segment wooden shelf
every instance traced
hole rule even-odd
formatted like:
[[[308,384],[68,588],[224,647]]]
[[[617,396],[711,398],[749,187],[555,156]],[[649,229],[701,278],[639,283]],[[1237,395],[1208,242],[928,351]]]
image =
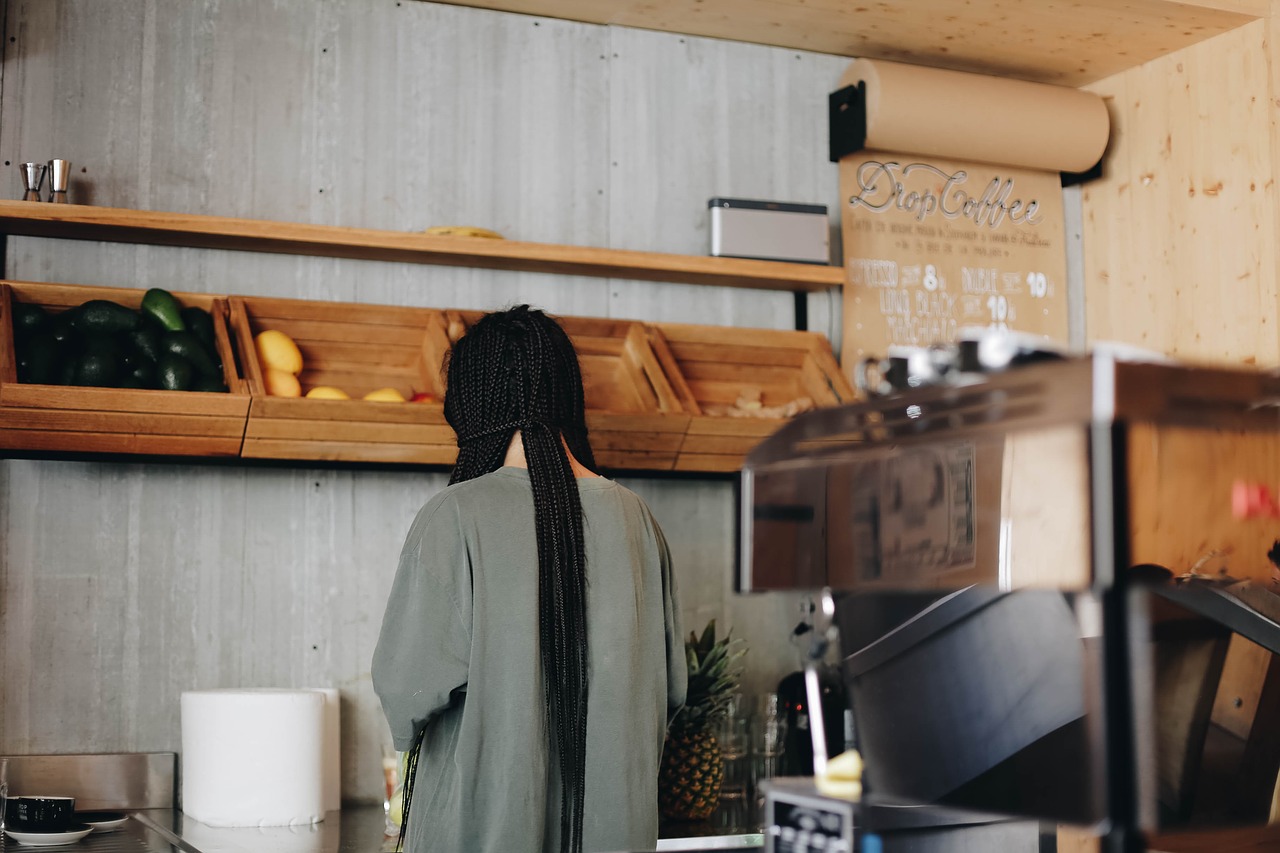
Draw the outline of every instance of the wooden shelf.
[[[843,285],[842,267],[654,253],[503,240],[423,234],[91,206],[6,200],[0,202],[0,231],[10,234],[96,241],[148,244],[470,267],[515,271],[794,291],[820,291]]]
[[[1000,0],[902,0],[859,4],[845,0],[644,0],[447,0],[453,4],[599,24],[614,25],[763,44],[843,56],[890,60],[1076,87],[1090,83],[1268,16],[1270,0],[1035,0],[1029,3]]]
[[[454,433],[444,417],[441,367],[450,345],[482,314],[471,311],[212,294],[176,294],[184,305],[200,306],[211,312],[229,394],[19,383],[21,340],[13,324],[15,302],[39,305],[55,315],[92,299],[108,299],[137,310],[144,290],[0,280],[0,455],[89,453],[152,456],[226,457],[376,465],[451,465],[457,455]],[[849,403],[854,396],[824,337],[813,332],[651,323],[619,319],[560,316],[560,322],[575,344],[582,371],[587,419],[597,463],[607,470],[716,473],[738,471],[746,453],[800,409]],[[352,395],[350,400],[271,396],[253,341],[266,328],[281,331],[295,340],[303,356],[302,388],[333,385]],[[361,399],[377,388],[394,388],[409,400],[419,391],[435,397],[421,402],[380,402]]]

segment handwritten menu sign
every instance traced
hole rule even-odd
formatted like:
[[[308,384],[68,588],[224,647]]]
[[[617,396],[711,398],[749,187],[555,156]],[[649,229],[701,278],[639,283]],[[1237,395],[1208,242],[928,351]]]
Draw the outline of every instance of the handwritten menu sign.
[[[842,361],[847,372],[865,356],[883,357],[891,345],[922,346],[955,340],[963,328],[993,327],[1043,335],[1061,344],[1067,337],[1065,234],[1059,173],[864,150],[843,158],[839,163],[845,267]]]

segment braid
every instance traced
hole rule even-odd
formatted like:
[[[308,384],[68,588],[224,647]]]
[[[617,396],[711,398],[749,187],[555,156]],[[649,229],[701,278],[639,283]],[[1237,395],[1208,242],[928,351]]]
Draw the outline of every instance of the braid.
[[[445,417],[458,435],[458,455],[449,484],[469,480],[500,468],[514,432],[519,429],[529,472],[534,509],[538,565],[539,648],[542,667],[549,753],[560,772],[560,853],[581,853],[583,838],[589,657],[586,606],[586,564],[581,499],[564,444],[579,462],[594,470],[595,462],[588,438],[581,373],[571,341],[556,321],[541,311],[522,306],[484,316],[454,345],[447,362],[448,383],[444,404]],[[424,736],[420,733],[412,748],[405,783],[400,845],[403,849],[411,804],[412,780]]]

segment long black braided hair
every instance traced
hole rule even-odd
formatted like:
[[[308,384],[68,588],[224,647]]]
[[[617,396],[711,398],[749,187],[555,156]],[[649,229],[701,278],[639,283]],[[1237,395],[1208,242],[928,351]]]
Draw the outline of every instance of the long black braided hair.
[[[580,853],[582,847],[588,683],[585,560],[581,501],[574,475],[561,438],[577,461],[593,471],[597,467],[588,441],[581,374],[574,346],[560,325],[544,312],[524,305],[483,316],[454,345],[448,357],[444,415],[457,435],[458,455],[449,484],[469,480],[500,468],[513,435],[519,430],[529,471],[534,504],[539,574],[539,637],[550,753],[559,764],[561,784],[561,853]],[[406,772],[400,845],[403,849],[424,726],[410,752]]]

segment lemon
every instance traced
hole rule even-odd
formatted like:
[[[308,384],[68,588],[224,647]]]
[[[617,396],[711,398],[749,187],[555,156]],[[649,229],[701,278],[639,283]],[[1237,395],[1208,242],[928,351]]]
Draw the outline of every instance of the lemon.
[[[301,386],[296,376],[289,372],[273,368],[268,368],[263,375],[267,393],[274,396],[289,397],[301,397]]]
[[[319,399],[331,399],[346,400],[350,399],[348,394],[340,389],[332,386],[314,386],[304,395],[308,398]]]
[[[378,401],[405,402],[405,398],[399,391],[394,388],[387,387],[371,391],[362,398],[367,401]]]
[[[295,342],[286,334],[277,330],[266,330],[257,335],[255,342],[260,361],[268,368],[283,371],[296,376],[303,369],[303,361],[301,353]]]

